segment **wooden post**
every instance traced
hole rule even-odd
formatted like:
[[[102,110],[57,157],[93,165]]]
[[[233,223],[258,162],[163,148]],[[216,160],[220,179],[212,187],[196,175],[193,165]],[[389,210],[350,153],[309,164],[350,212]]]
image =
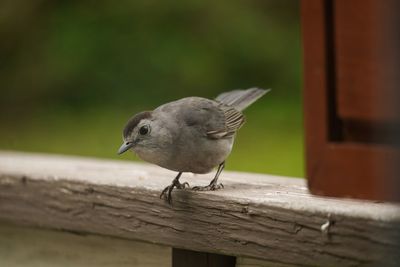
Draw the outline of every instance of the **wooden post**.
[[[172,256],[172,267],[188,267],[186,266],[195,267],[236,267],[236,258],[232,256],[227,256],[219,254],[192,251],[190,250],[180,249],[174,248]]]
[[[304,98],[306,141],[306,170],[309,188],[314,194],[339,197],[350,197],[381,200],[400,200],[399,174],[395,169],[399,167],[400,159],[399,139],[400,133],[400,114],[398,104],[400,97],[400,54],[398,48],[400,34],[398,28],[399,17],[397,13],[400,8],[399,1],[393,0],[382,1],[378,0],[302,0],[302,19],[304,58]]]

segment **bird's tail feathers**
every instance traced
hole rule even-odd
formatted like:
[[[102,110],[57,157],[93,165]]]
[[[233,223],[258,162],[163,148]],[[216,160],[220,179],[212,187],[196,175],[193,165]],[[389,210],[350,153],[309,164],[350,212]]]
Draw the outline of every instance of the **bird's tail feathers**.
[[[223,93],[217,96],[215,100],[216,100],[226,105],[231,106],[240,111],[242,111],[264,95],[265,94],[271,90],[272,89],[249,88],[251,89],[241,90],[235,90]]]

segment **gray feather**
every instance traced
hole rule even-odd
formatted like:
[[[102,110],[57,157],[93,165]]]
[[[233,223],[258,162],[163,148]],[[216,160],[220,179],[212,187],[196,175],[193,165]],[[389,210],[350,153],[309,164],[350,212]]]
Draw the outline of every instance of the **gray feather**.
[[[249,88],[251,89],[241,90],[236,90],[223,93],[217,96],[215,100],[229,106],[233,107],[239,111],[242,111],[253,103],[260,98],[265,94],[271,90],[272,89]]]

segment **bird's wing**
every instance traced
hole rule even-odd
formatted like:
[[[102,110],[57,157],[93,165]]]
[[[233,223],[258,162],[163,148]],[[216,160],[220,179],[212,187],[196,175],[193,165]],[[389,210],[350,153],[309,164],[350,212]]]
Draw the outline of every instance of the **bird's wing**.
[[[222,104],[218,104],[218,108],[222,113],[224,118],[224,122],[223,127],[220,127],[216,129],[211,129],[207,131],[207,135],[209,138],[216,139],[233,136],[240,127],[244,124],[245,120],[245,118],[243,114],[239,111],[232,107]]]
[[[236,132],[243,124],[245,120],[244,116],[241,112],[234,108],[216,101],[198,97],[188,97],[172,102],[168,103],[156,109],[155,112],[159,112],[163,114],[167,113],[177,121],[178,121],[184,125],[201,133],[207,138],[214,139],[227,138],[233,136]]]

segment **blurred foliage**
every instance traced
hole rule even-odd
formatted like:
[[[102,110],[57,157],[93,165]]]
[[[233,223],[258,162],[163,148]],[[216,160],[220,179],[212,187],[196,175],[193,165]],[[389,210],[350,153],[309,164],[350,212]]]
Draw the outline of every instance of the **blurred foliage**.
[[[228,160],[227,169],[264,172],[296,176],[303,176],[303,146],[300,90],[301,78],[299,17],[298,2],[293,0],[213,1],[209,0],[171,1],[93,1],[5,0],[0,3],[0,73],[1,87],[0,110],[0,148],[117,158],[115,153],[121,141],[121,131],[127,119],[133,114],[143,109],[151,109],[165,102],[191,95],[213,97],[223,91],[254,86],[273,88],[272,92],[246,111],[247,123],[240,131],[234,151]],[[132,159],[133,155],[125,155],[119,158]]]

